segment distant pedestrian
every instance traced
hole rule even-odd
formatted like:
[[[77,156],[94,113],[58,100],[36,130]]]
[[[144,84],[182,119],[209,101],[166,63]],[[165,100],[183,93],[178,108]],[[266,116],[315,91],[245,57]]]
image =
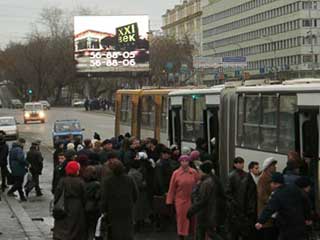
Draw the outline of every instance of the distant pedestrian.
[[[9,160],[10,168],[12,172],[12,175],[14,179],[14,184],[11,189],[7,192],[8,196],[14,196],[14,192],[18,190],[21,202],[22,201],[26,201],[26,198],[23,191],[23,185],[24,177],[27,172],[27,168],[28,164],[25,158],[25,156],[23,150],[26,141],[22,138],[18,138],[18,142],[12,144],[12,147],[9,154]]]
[[[271,185],[270,186],[272,179],[272,174],[276,172],[276,167],[277,161],[272,157],[265,159],[262,166],[262,173],[259,179],[257,187],[258,195],[258,214],[259,216],[267,205],[272,192]],[[261,231],[260,230],[261,234],[260,233],[261,240],[266,240],[277,239],[278,237],[278,232],[270,218],[268,221],[264,222]]]
[[[43,157],[40,151],[40,141],[33,141],[30,150],[27,154],[26,161],[27,161],[29,165],[29,169],[32,176],[32,185],[30,188],[28,187],[24,190],[26,190],[26,195],[28,198],[29,193],[31,192],[33,188],[35,188],[37,197],[38,196],[42,196],[43,195],[40,188],[39,176],[42,174],[43,166]]]
[[[54,198],[55,203],[60,197],[64,195],[64,206],[67,212],[66,216],[58,219],[56,218],[54,222],[53,235],[53,240],[87,240],[87,229],[85,219],[85,188],[84,183],[82,179],[78,177],[80,168],[80,166],[76,161],[71,161],[65,166],[66,177],[61,179],[55,191]]]
[[[186,155],[182,155],[179,159],[181,167],[174,172],[171,178],[169,190],[167,196],[166,203],[169,205],[175,204],[177,223],[177,232],[180,240],[184,240],[189,235],[190,229],[190,222],[187,216],[187,212],[191,206],[191,196],[193,188],[195,187],[198,181],[199,177],[197,171],[193,169],[189,166],[190,161],[191,161],[190,157]]]
[[[109,160],[107,164],[112,172],[112,175],[104,179],[101,188],[102,193],[101,200],[101,207],[102,213],[106,213],[107,221],[110,225],[110,229],[109,227],[111,238],[113,240],[133,240],[134,231],[133,226],[133,208],[138,196],[138,192],[137,187],[133,179],[126,174],[125,168],[121,161],[117,159],[112,159],[114,160]]]
[[[7,180],[8,170],[7,166],[8,162],[9,148],[8,144],[6,143],[4,135],[0,134],[0,159],[1,177],[1,189],[3,193],[7,187]]]
[[[256,227],[259,231],[267,221],[275,213],[277,213],[275,221],[280,234],[279,233],[280,240],[305,240],[307,236],[306,224],[311,224],[311,211],[309,203],[307,197],[303,193],[297,186],[293,184],[289,185],[284,185],[284,179],[281,173],[273,173],[271,182],[271,186],[273,193],[268,203],[259,216],[259,218]]]
[[[240,157],[236,157],[233,162],[233,169],[230,173],[228,179],[226,190],[227,203],[228,209],[228,225],[230,237],[231,240],[238,240],[241,236],[241,216],[242,212],[241,205],[241,183],[247,174],[244,170],[244,159]]]

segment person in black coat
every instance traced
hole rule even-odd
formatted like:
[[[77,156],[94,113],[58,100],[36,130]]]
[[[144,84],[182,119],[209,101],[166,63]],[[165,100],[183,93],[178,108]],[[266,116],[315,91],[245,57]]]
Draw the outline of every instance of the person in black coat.
[[[133,224],[133,208],[138,196],[138,191],[137,187],[134,182],[134,180],[125,173],[125,168],[121,161],[115,159],[107,163],[113,174],[109,177],[104,179],[101,188],[101,209],[107,218],[107,222],[109,222],[110,226],[109,230],[111,231],[110,235],[112,240],[133,240],[134,231]]]
[[[241,184],[242,189],[241,190],[241,205],[243,213],[243,220],[241,221],[243,224],[242,232],[245,239],[250,240],[254,240],[258,239],[257,232],[254,226],[257,220],[257,185],[259,178],[260,171],[259,170],[259,163],[253,161],[248,166],[249,170],[249,174],[244,178]]]
[[[242,229],[241,228],[241,220],[240,222],[242,212],[241,205],[241,183],[248,174],[243,170],[244,166],[244,159],[240,157],[236,157],[234,160],[233,171],[229,175],[226,190],[227,203],[228,211],[228,225],[230,237],[231,240],[237,240],[240,238]]]
[[[271,186],[273,190],[273,193],[265,209],[261,213],[255,226],[259,230],[261,229],[263,224],[275,213],[277,213],[276,218],[276,224],[280,233],[280,240],[303,240],[307,237],[306,224],[311,224],[311,210],[310,205],[306,196],[297,186],[293,184],[289,185],[284,185],[284,179],[282,174],[277,172],[272,175],[272,179]]]
[[[27,197],[34,187],[35,188],[37,197],[38,196],[42,196],[43,195],[40,188],[39,181],[39,177],[42,173],[43,165],[43,157],[40,151],[40,141],[35,141],[30,148],[30,150],[27,154],[26,161],[27,161],[29,165],[29,169],[32,176],[32,180],[33,184],[30,188],[28,187],[24,190],[26,190],[26,195]]]
[[[2,179],[1,186],[2,192],[4,192],[7,187],[6,183],[7,173],[8,175],[8,170],[7,166],[8,162],[9,149],[8,145],[5,140],[5,138],[1,133],[0,135],[0,159],[1,177],[1,181]]]
[[[64,153],[64,143],[61,141],[57,143],[55,147],[55,151],[54,151],[53,156],[54,170],[55,168],[59,163],[59,157],[60,153]]]
[[[201,179],[195,191],[191,208],[188,211],[187,216],[190,220],[195,214],[197,219],[196,236],[196,240],[205,240],[206,236],[210,239],[215,239],[219,240],[223,238],[218,233],[220,227],[224,224],[225,218],[225,203],[226,199],[225,194],[223,190],[222,185],[218,178],[212,173],[213,165],[211,161],[204,161],[200,166],[200,171]]]

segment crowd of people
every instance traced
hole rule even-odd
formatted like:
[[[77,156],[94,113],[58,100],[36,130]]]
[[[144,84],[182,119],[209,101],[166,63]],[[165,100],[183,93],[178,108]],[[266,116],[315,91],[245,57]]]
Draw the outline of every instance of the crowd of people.
[[[98,110],[102,110],[104,111],[109,110],[113,110],[114,108],[114,102],[111,101],[106,99],[107,98],[94,98],[92,99],[86,98],[84,102],[84,106],[86,111]]]
[[[215,240],[299,240],[308,239],[308,226],[313,225],[314,215],[312,181],[304,175],[305,167],[296,152],[289,152],[287,166],[282,174],[276,171],[277,160],[271,157],[264,160],[261,167],[258,162],[252,161],[248,166],[248,173],[245,169],[244,158],[236,157],[233,162],[233,168],[226,183],[222,183],[218,175],[218,165],[214,156],[210,155],[203,139],[198,139],[196,150],[184,146],[181,150],[178,145],[166,146],[151,138],[140,140],[127,134],[123,136],[102,141],[96,133],[94,139],[86,139],[82,142],[66,141],[57,143],[53,158],[54,170],[52,184],[52,192],[54,199],[52,212],[54,219],[53,240],[91,240],[95,239],[132,240],[135,233],[145,231],[147,225],[153,226],[156,231],[166,231],[172,221],[176,223],[177,238],[181,240],[191,236],[198,240],[210,239]],[[9,197],[17,190],[22,201],[26,201],[26,197],[34,187],[38,196],[42,195],[39,183],[43,160],[38,141],[34,141],[25,159],[23,151],[24,139],[19,139],[10,150],[4,140],[0,135],[0,166],[2,172],[8,158],[14,184],[8,192]],[[28,167],[32,177],[32,185],[23,190],[22,181]],[[4,177],[7,173],[2,173],[2,190],[7,187]]]

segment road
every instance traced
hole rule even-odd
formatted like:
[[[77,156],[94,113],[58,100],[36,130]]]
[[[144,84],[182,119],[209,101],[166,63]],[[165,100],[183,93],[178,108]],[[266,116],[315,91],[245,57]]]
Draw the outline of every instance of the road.
[[[46,112],[46,122],[43,124],[37,122],[25,124],[23,124],[23,111],[20,109],[0,109],[0,116],[15,116],[18,122],[20,123],[19,128],[20,133],[32,134],[31,138],[35,139],[37,138],[41,140],[43,145],[48,146],[52,146],[52,131],[53,125],[56,120],[71,119],[76,119],[80,120],[82,128],[85,129],[84,133],[84,137],[91,138],[93,137],[94,132],[98,132],[102,139],[114,137],[114,116],[102,113],[98,113],[86,112],[82,109],[70,108],[53,108]]]
[[[20,203],[41,233],[46,240],[52,239],[52,234],[51,229],[53,225],[53,219],[50,215],[49,211],[50,201],[52,200],[51,187],[52,174],[53,170],[52,157],[52,151],[53,153],[51,132],[54,121],[58,119],[79,119],[85,129],[85,137],[92,138],[95,131],[99,133],[103,139],[113,137],[114,120],[114,116],[102,113],[85,112],[83,109],[61,108],[54,108],[46,112],[47,116],[46,123],[19,124],[20,136],[25,138],[27,140],[27,144],[25,150],[29,149],[32,140],[37,139],[41,139],[41,151],[44,157],[44,169],[40,179],[40,183],[44,196],[40,197],[36,197],[34,192],[30,193],[28,201],[24,203]],[[177,238],[174,232],[174,227],[168,232],[154,232],[153,226],[147,226],[142,233],[136,235],[135,240],[161,240],[159,239],[173,240]],[[19,123],[23,123],[23,116],[22,110],[0,109],[0,116],[15,116]],[[7,231],[6,236],[11,235],[9,228],[0,224],[0,229],[4,229],[3,233]]]

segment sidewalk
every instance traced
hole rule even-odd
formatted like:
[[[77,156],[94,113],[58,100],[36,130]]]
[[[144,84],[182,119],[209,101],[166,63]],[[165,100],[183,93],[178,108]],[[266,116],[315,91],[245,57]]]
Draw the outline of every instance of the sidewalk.
[[[25,239],[29,239],[22,226],[15,215],[3,194],[1,194],[2,201],[0,201],[0,231],[2,234],[0,235],[0,239],[7,240]]]

